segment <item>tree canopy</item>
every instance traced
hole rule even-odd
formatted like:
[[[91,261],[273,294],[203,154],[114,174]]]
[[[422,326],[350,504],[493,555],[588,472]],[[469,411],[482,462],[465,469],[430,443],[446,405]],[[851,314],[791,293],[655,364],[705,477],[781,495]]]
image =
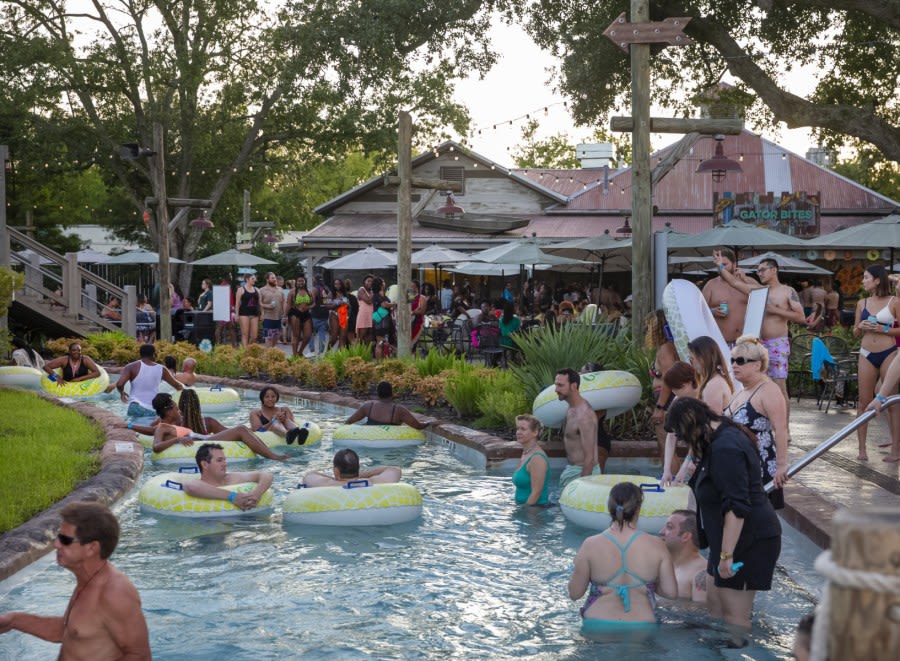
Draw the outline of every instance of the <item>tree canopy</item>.
[[[0,102],[0,140],[7,142],[24,178],[24,163],[56,163],[62,169],[98,172],[111,191],[106,207],[139,219],[147,196],[156,195],[146,160],[122,160],[118,147],[126,142],[150,147],[154,122],[162,124],[165,135],[165,158],[167,197],[210,199],[217,232],[233,231],[241,213],[218,218],[215,211],[224,203],[239,210],[242,189],[258,190],[268,183],[272,163],[313,163],[359,152],[384,156],[394,150],[398,110],[409,109],[416,118],[421,144],[434,142],[434,134],[447,125],[463,131],[469,120],[464,108],[451,102],[450,81],[473,70],[484,70],[494,61],[482,37],[489,23],[488,8],[474,0],[446,4],[427,0],[284,0],[264,3],[251,0],[8,0],[3,4],[0,37],[0,79],[5,95]],[[183,224],[171,236],[172,255],[189,261],[200,248],[201,232]],[[149,223],[150,241],[156,243],[154,223]]]
[[[690,47],[654,48],[652,57],[653,101],[683,116],[694,116],[698,99],[730,73],[737,81],[738,91],[751,95],[748,119],[757,126],[784,123],[789,128],[812,127],[822,142],[833,149],[842,145],[868,143],[878,148],[888,160],[900,161],[900,1],[834,0],[650,0],[651,21],[683,16],[692,18],[684,32],[695,41]],[[630,86],[629,56],[601,34],[621,12],[630,13],[628,0],[587,0],[579,3],[566,0],[538,0],[532,3],[512,2],[512,12],[521,15],[536,42],[561,58],[559,87],[571,100],[575,120],[584,125],[602,124],[613,111],[622,112],[623,99]],[[817,71],[815,89],[805,98],[799,95],[787,76],[805,66]]]

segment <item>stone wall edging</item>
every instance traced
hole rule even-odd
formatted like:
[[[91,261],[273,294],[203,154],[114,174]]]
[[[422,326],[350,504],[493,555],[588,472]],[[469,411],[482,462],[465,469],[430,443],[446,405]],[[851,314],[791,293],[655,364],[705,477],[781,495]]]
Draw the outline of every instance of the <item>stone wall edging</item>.
[[[107,505],[112,505],[133,488],[141,473],[144,461],[144,449],[137,441],[137,435],[128,429],[124,420],[113,413],[85,402],[63,403],[51,396],[43,393],[36,393],[46,401],[65,408],[73,409],[91,420],[101,428],[106,440],[100,450],[100,470],[93,476],[79,483],[69,495],[20,526],[0,535],[0,580],[4,580],[53,550],[53,543],[59,527],[61,509],[70,502],[81,501],[95,501]],[[124,451],[123,441],[132,443],[132,451]]]

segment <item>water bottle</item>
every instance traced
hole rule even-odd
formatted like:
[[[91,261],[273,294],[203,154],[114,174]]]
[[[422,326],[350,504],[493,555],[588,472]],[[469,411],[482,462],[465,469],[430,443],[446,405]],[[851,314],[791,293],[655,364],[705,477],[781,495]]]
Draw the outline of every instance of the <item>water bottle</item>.
[[[719,306],[720,313],[724,316],[727,316],[729,311],[727,302],[721,302]]]

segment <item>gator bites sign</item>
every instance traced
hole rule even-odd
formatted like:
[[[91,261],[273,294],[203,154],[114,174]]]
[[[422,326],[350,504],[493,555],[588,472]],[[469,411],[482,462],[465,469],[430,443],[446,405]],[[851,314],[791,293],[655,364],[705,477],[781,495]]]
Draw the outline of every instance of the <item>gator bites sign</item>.
[[[779,195],[771,193],[714,193],[713,206],[716,225],[724,224],[736,219],[790,235],[805,238],[818,237],[820,230],[820,193],[813,194],[799,191],[794,193],[784,192]]]

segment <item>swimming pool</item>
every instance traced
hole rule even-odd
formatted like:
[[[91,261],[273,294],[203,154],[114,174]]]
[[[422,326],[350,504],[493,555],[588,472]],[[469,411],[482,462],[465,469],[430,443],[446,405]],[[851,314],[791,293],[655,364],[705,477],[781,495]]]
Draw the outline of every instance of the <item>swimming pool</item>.
[[[509,476],[484,471],[460,460],[448,445],[432,441],[420,447],[366,452],[362,462],[402,465],[405,479],[422,491],[425,509],[419,522],[387,528],[325,529],[283,525],[279,516],[233,522],[206,522],[160,517],[139,512],[136,489],[115,507],[124,531],[113,561],[130,577],[141,593],[155,659],[504,659],[589,659],[618,654],[622,660],[650,654],[664,659],[787,659],[797,619],[812,607],[815,546],[787,527],[774,591],[757,595],[753,647],[742,650],[719,650],[723,635],[707,625],[703,617],[680,606],[662,606],[660,613],[665,625],[657,637],[641,641],[599,644],[580,637],[577,605],[567,598],[566,586],[574,553],[590,531],[568,525],[558,508],[528,512],[514,507]],[[26,610],[50,615],[63,613],[75,583],[70,573],[56,566],[54,553],[0,584],[0,610]],[[314,418],[326,432],[324,442],[307,450],[289,450],[293,457],[287,464],[259,461],[232,465],[232,471],[258,467],[274,471],[276,505],[291,491],[305,470],[329,470],[332,451],[329,437],[346,413],[290,403],[297,418]],[[53,658],[58,647],[15,632],[0,636],[0,659]],[[245,421],[247,410],[259,404],[254,393],[247,393],[240,412],[217,416],[229,425]],[[146,462],[144,476],[172,469]],[[123,409],[115,400],[104,400],[101,405]]]

